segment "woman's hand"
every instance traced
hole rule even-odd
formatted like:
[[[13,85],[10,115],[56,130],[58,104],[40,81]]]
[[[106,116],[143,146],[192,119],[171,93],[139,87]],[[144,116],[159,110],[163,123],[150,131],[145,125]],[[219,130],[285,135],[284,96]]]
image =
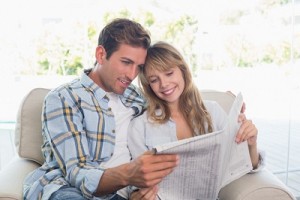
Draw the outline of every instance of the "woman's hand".
[[[238,118],[238,122],[241,122],[241,125],[236,136],[235,142],[240,143],[244,141],[247,141],[249,147],[249,151],[253,169],[255,169],[258,167],[259,161],[259,156],[257,146],[257,137],[258,131],[254,124],[253,124],[251,120],[247,120],[245,114],[241,113]]]
[[[136,191],[132,192],[129,199],[132,200],[154,200],[158,199],[156,198],[158,190],[158,186],[156,186],[158,185],[154,186],[150,188],[143,188]]]
[[[241,122],[241,125],[236,136],[236,142],[239,143],[240,143],[247,140],[249,146],[256,146],[257,142],[257,137],[258,131],[256,127],[252,122],[252,120],[247,120],[245,114],[241,113],[238,118],[238,122]]]

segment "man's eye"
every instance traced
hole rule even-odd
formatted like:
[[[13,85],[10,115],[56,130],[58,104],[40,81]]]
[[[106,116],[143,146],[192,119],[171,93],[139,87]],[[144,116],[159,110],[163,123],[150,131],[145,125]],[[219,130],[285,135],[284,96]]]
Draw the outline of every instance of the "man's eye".
[[[127,65],[128,65],[132,62],[124,60],[121,62]]]

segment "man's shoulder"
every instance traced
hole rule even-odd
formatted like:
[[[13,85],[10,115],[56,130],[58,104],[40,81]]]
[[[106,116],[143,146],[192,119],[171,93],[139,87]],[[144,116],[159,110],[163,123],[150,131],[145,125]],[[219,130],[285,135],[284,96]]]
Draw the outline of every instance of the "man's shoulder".
[[[62,84],[50,90],[50,91],[47,95],[47,96],[51,96],[53,95],[57,96],[57,95],[61,96],[69,95],[74,91],[82,87],[80,83],[80,79],[78,78],[76,78],[69,82],[65,83]]]
[[[124,92],[121,98],[120,98],[122,102],[126,107],[130,107],[134,109],[134,116],[140,115],[144,108],[146,104],[146,101],[141,92],[138,88],[137,86],[131,84],[131,85],[127,87],[127,88]]]
[[[142,94],[140,88],[133,84],[130,84],[126,89],[124,92],[124,96],[126,97],[127,96],[133,96],[131,95],[138,96],[142,96]]]
[[[68,82],[62,84],[52,89],[51,92],[60,92],[62,91],[75,89],[79,87],[81,87],[80,80],[80,78],[76,78]]]
[[[124,100],[125,98],[127,102],[141,104],[145,104],[145,99],[143,95],[142,94],[141,90],[136,86],[132,84],[128,86],[124,92],[122,96],[123,96]]]

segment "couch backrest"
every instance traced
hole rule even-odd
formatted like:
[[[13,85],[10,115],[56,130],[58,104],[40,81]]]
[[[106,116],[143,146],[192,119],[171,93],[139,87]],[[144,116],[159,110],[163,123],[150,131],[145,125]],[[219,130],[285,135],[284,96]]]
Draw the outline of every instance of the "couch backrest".
[[[44,161],[41,150],[41,146],[43,142],[42,136],[42,132],[41,115],[42,111],[43,101],[46,95],[50,90],[43,88],[35,88],[28,93],[24,98],[20,106],[18,111],[16,127],[15,132],[15,144],[18,155],[22,158],[26,158],[27,159],[32,160],[40,164],[42,164]]]
[[[230,110],[233,103],[235,99],[235,95],[229,91],[227,92],[218,91],[214,90],[201,90],[201,95],[202,99],[208,100],[212,100],[218,102],[222,108],[227,112],[225,113],[229,113]]]
[[[44,159],[42,155],[41,148],[43,142],[42,135],[42,130],[41,119],[43,102],[45,97],[50,90],[43,88],[35,88],[28,93],[24,98],[19,108],[17,119],[15,134],[15,144],[17,151],[18,155],[22,158],[28,159],[36,162],[40,164],[44,163]],[[203,99],[204,99],[217,101],[222,107],[228,113],[235,98],[233,94],[229,92],[223,92],[212,90],[204,90],[200,92]]]

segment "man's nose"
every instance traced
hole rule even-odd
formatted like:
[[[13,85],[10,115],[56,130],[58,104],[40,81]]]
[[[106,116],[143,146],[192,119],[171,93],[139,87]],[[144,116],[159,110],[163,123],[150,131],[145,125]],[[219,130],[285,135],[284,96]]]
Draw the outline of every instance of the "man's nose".
[[[139,69],[138,66],[134,65],[135,66],[132,66],[129,70],[127,74],[128,78],[131,78],[129,79],[134,80],[138,74],[139,73]]]

